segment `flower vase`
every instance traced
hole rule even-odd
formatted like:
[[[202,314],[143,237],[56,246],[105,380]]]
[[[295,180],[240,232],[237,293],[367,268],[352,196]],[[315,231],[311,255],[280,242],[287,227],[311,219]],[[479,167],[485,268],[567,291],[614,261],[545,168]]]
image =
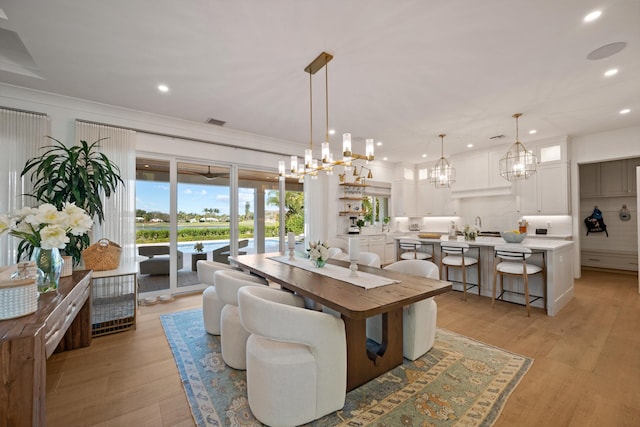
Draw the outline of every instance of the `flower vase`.
[[[57,290],[61,271],[63,264],[63,260],[58,248],[46,249],[39,247],[35,247],[33,252],[32,259],[44,274],[44,279],[41,284],[38,285],[38,290],[40,293],[44,293]]]
[[[317,268],[321,268],[325,266],[327,261],[328,260],[318,258],[314,260],[314,263]]]

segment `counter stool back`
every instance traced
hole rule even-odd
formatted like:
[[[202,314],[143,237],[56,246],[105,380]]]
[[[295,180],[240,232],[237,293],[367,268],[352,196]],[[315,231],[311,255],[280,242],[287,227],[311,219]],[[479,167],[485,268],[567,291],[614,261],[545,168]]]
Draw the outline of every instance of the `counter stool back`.
[[[477,286],[479,296],[481,292],[480,250],[479,247],[470,248],[469,244],[464,242],[451,241],[441,242],[441,259],[440,264],[441,276],[444,280],[449,281],[449,268],[460,268],[462,274],[463,298],[466,302],[467,296],[467,290]],[[477,275],[477,284],[467,284],[467,267],[476,265]],[[472,257],[467,254],[471,250],[477,250],[477,257]]]
[[[546,261],[544,252],[535,252],[542,256],[542,266],[526,262],[534,254],[531,249],[520,245],[510,244],[511,245],[498,246],[494,248],[494,267],[492,301],[492,308],[495,304],[495,300],[503,299],[504,293],[511,293],[524,295],[527,314],[530,318],[530,303],[542,299],[546,311]],[[524,287],[524,293],[504,289],[503,276],[520,277],[523,279]],[[529,276],[538,274],[542,275],[542,279],[543,296],[530,295],[529,290]],[[500,276],[500,295],[496,296],[496,284],[498,276]]]
[[[422,260],[426,260],[432,258],[432,254],[425,252],[419,250],[425,245],[420,240],[406,239],[400,239],[399,242],[399,258],[403,260],[415,259]]]

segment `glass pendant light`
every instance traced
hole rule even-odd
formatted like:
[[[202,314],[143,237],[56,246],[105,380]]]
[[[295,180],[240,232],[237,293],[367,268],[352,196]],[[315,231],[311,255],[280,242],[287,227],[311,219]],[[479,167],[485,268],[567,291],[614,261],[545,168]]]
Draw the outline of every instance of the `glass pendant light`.
[[[500,175],[509,181],[519,180],[528,178],[536,172],[536,157],[532,152],[527,150],[523,144],[519,140],[518,118],[522,116],[522,113],[517,113],[512,116],[516,119],[516,140],[504,157],[499,162]]]
[[[437,135],[441,138],[441,157],[432,169],[429,175],[429,183],[434,184],[436,188],[449,188],[456,180],[455,170],[449,163],[444,156],[443,145],[443,140],[446,134]]]

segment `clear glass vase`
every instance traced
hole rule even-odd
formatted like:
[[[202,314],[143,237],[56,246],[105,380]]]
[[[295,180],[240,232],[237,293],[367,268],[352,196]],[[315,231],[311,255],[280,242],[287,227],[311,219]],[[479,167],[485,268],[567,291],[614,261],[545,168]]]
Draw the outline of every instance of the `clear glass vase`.
[[[321,268],[324,267],[327,261],[324,259],[318,259],[320,258],[313,260],[315,265],[317,268]]]
[[[38,292],[43,293],[57,291],[61,271],[63,264],[63,260],[58,248],[46,249],[35,247],[32,256],[32,260],[35,261],[38,267],[44,274],[44,279],[38,287]]]

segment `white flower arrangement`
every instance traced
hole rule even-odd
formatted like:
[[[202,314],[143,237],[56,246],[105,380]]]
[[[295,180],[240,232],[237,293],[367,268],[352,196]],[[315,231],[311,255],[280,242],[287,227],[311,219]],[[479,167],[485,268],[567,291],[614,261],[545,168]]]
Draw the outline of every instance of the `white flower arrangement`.
[[[327,260],[329,256],[328,253],[328,248],[327,244],[323,242],[318,241],[316,242],[311,242],[309,245],[309,259],[314,261],[318,261],[322,262]]]
[[[56,248],[63,249],[69,241],[69,235],[80,236],[87,233],[93,225],[92,219],[83,210],[72,203],[66,203],[60,212],[54,205],[46,203],[35,208],[25,207],[10,215],[0,215],[0,234],[8,231],[10,235],[23,239],[21,246],[28,244],[35,248],[49,249]]]
[[[475,225],[465,225],[464,230],[465,241],[466,240],[475,240],[478,234],[479,230]]]

